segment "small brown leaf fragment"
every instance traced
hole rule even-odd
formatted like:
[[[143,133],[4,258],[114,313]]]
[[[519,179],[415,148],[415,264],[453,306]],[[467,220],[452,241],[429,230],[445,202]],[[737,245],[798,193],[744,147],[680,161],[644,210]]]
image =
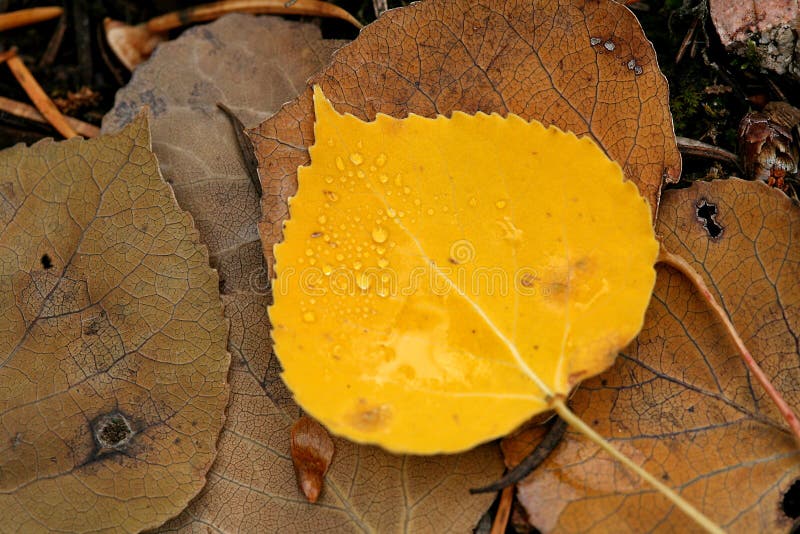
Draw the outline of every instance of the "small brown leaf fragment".
[[[102,98],[101,94],[86,86],[82,86],[78,91],[68,91],[66,97],[56,97],[52,99],[54,103],[63,114],[74,114],[87,107],[97,106],[100,102]]]
[[[308,500],[312,503],[316,502],[322,489],[324,478],[334,453],[334,444],[327,430],[315,420],[307,416],[303,416],[293,424],[291,431],[291,455],[296,474],[299,487]]]
[[[515,114],[582,135],[589,134],[623,169],[627,178],[635,183],[656,214],[662,181],[677,181],[682,167],[669,110],[667,84],[657,65],[656,55],[632,12],[614,1],[519,2],[511,0],[429,0],[385,12],[379,19],[366,27],[354,42],[338,51],[330,65],[309,81],[319,85],[338,111],[350,113],[364,120],[373,120],[378,112],[401,118],[411,113],[424,116],[449,115],[454,111]],[[311,90],[306,91],[250,133],[259,159],[263,190],[260,231],[268,264],[272,265],[272,244],[281,240],[282,223],[288,216],[287,199],[295,194],[297,166],[308,164],[308,149],[314,142]]]

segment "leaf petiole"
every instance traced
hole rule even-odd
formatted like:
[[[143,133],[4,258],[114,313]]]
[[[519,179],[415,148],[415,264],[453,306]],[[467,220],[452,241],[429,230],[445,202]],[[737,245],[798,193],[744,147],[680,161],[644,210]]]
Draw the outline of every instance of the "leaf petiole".
[[[562,398],[556,398],[551,401],[551,406],[561,418],[577,431],[601,448],[656,489],[693,520],[708,532],[723,534],[723,530],[673,490],[646,471],[617,449],[571,411]]]
[[[797,442],[800,443],[800,421],[781,394],[775,387],[748,350],[726,312],[716,300],[701,276],[684,258],[665,249],[662,243],[657,262],[665,264],[677,270],[690,281],[717,315],[728,333],[750,371],[765,390],[774,403],[794,435]]]

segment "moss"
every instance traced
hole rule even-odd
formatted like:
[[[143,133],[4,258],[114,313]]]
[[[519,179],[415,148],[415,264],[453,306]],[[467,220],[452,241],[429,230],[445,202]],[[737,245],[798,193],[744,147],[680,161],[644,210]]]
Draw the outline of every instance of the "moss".
[[[731,65],[737,67],[741,70],[746,71],[752,71],[759,72],[761,60],[758,52],[756,43],[760,37],[758,34],[754,34],[746,41],[743,49],[739,51],[738,55],[732,55],[731,60]]]
[[[648,2],[650,10],[646,12],[636,12],[646,34],[655,47],[661,69],[668,81],[670,90],[670,103],[676,134],[716,144],[729,150],[735,150],[739,118],[747,111],[746,104],[732,92],[721,92],[707,91],[707,87],[727,85],[727,81],[719,76],[716,70],[705,63],[703,51],[714,57],[714,51],[704,49],[708,45],[702,32],[703,20],[707,15],[705,2],[694,0],[655,0]],[[675,59],[685,36],[696,17],[702,19],[694,36],[698,41],[695,56],[691,56],[691,49],[686,50],[680,62],[676,64]]]

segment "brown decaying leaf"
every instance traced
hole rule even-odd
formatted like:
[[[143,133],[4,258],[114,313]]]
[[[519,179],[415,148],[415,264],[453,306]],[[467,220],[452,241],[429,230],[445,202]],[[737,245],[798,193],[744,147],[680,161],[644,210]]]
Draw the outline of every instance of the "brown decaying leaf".
[[[156,526],[180,512],[205,484],[205,476],[215,456],[229,391],[226,379],[230,357],[225,347],[229,329],[219,299],[217,273],[208,267],[208,256],[189,215],[178,208],[173,195],[159,175],[146,120],[142,115],[120,134],[89,141],[41,142],[31,147],[18,146],[0,153],[0,505],[1,529],[8,532],[85,531],[133,532]]]
[[[423,458],[390,455],[381,450],[334,438],[336,454],[316,506],[308,503],[298,489],[290,454],[290,428],[300,414],[280,378],[277,359],[272,356],[267,313],[268,283],[256,227],[259,218],[258,199],[249,181],[232,128],[215,103],[223,100],[247,124],[253,125],[297,94],[305,79],[322,66],[340,41],[322,41],[317,26],[278,19],[233,15],[188,31],[175,41],[164,44],[150,61],[138,67],[129,86],[118,93],[116,106],[104,121],[104,130],[113,130],[128,121],[141,104],[148,103],[154,112],[153,125],[154,147],[167,180],[171,182],[180,204],[192,212],[220,274],[226,313],[231,322],[230,352],[233,356],[230,377],[232,396],[216,462],[211,468],[208,485],[180,516],[162,527],[160,531],[197,531],[316,532],[330,529],[338,532],[385,531],[468,531],[492,501],[493,495],[476,498],[468,495],[468,488],[486,484],[502,474],[502,463],[496,447],[482,447],[464,455]]]
[[[643,331],[610,371],[581,385],[571,402],[574,411],[623,450],[673,486],[726,529],[733,532],[771,532],[788,530],[792,521],[781,511],[782,496],[800,475],[800,453],[774,405],[750,376],[713,313],[683,276],[667,267],[659,267],[658,281]],[[687,258],[706,279],[767,374],[792,407],[800,405],[800,370],[797,341],[800,328],[800,248],[800,208],[781,193],[759,183],[731,179],[665,192],[657,228],[668,248]],[[519,496],[536,527],[549,532],[621,531],[682,531],[688,528],[684,517],[578,434],[571,431],[553,455],[519,486]],[[510,463],[517,463],[536,440],[526,434],[503,447]],[[709,236],[709,228],[720,232],[715,239]]]
[[[680,175],[681,161],[675,142],[665,79],[660,72],[653,49],[631,11],[611,0],[584,2],[579,0],[520,2],[509,0],[429,0],[386,12],[380,19],[366,27],[355,41],[337,52],[332,63],[310,81],[320,85],[337,110],[370,120],[379,112],[401,118],[412,112],[424,116],[449,115],[452,111],[512,113],[593,137],[637,185],[656,211],[663,176],[674,182]],[[296,192],[296,167],[309,163],[307,149],[313,142],[313,115],[310,89],[250,133],[260,160],[263,190],[261,233],[268,262],[272,262],[272,243],[280,240],[282,223],[288,216],[286,199]]]
[[[320,424],[308,416],[301,416],[291,427],[291,456],[301,491],[312,504],[316,502],[322,489],[324,476],[331,462],[334,452],[334,444],[327,430]]]

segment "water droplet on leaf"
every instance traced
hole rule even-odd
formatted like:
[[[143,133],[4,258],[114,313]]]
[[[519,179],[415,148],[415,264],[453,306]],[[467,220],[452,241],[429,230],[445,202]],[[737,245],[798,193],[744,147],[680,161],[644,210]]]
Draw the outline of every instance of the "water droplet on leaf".
[[[372,230],[372,236],[373,240],[377,243],[384,243],[388,238],[388,232],[385,228],[381,227],[377,227]]]

